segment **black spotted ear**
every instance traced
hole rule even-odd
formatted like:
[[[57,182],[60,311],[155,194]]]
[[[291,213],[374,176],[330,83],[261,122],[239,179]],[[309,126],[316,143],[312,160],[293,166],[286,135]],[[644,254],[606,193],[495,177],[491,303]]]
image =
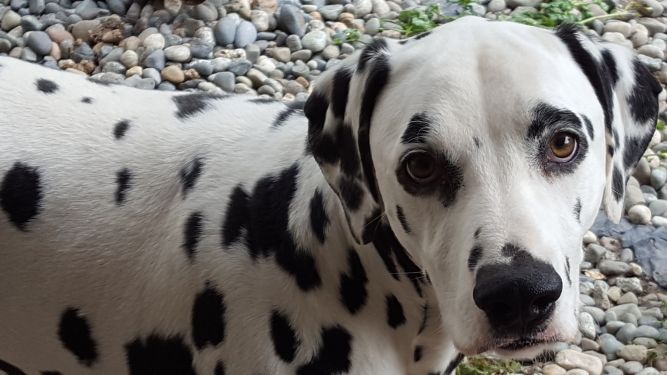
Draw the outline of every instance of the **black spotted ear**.
[[[390,46],[384,39],[376,39],[361,51],[342,62],[331,70],[326,72],[316,81],[314,89],[304,107],[304,111],[309,121],[308,140],[308,149],[319,165],[327,181],[340,199],[351,231],[357,242],[363,244],[372,241],[375,227],[380,223],[383,210],[382,200],[378,190],[370,144],[370,134],[373,111],[376,103],[389,79],[391,69],[389,64]]]
[[[573,58],[579,65],[593,87],[604,112],[606,149],[606,181],[602,204],[607,215],[613,222],[619,222],[622,216],[626,182],[645,151],[654,133],[658,114],[658,94],[662,91],[662,87],[644,65],[638,60],[630,49],[616,44],[594,41],[570,25],[557,29],[556,34],[567,46]]]

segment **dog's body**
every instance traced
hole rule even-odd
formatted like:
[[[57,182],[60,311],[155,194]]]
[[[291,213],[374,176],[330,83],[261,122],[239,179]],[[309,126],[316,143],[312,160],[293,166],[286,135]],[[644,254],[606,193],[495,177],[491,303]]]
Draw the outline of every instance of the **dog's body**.
[[[559,35],[531,28],[531,41],[519,42],[512,36],[529,28],[466,18],[425,37],[398,43],[376,42],[322,78],[303,111],[299,105],[239,96],[215,97],[194,93],[145,92],[121,86],[102,86],[79,77],[0,57],[0,181],[0,369],[15,366],[26,373],[177,374],[422,374],[451,372],[463,355],[489,350],[515,354],[574,336],[576,329],[577,269],[580,241],[602,202],[615,217],[623,200],[616,179],[625,179],[646,145],[657,115],[656,84],[623,51],[615,52],[616,86],[609,120],[609,102],[598,96],[600,82],[592,79],[566,40],[574,34],[589,52],[593,43],[570,30]],[[448,82],[443,73],[412,92],[406,69],[417,69],[415,55],[433,50],[429,43],[469,27],[484,30],[468,38],[484,41],[490,34],[507,41],[511,52],[494,56],[501,65],[513,53],[531,51],[535,72],[525,72],[527,83],[513,75],[481,77],[493,86],[514,85],[517,89],[491,99],[475,76]],[[501,275],[507,263],[517,274],[528,268],[542,285],[552,284],[541,311],[539,328],[522,328],[519,334],[493,311],[498,306],[474,286],[503,284],[479,275]],[[424,203],[430,191],[407,180],[393,153],[416,142],[422,147],[433,134],[450,136],[443,180],[436,200]],[[551,164],[535,173],[535,158],[513,157],[534,146],[525,139],[539,138],[545,127],[534,123],[562,114],[579,138],[581,158],[565,170]],[[490,68],[470,68],[471,59],[486,57],[479,45],[472,54],[461,53],[452,65],[451,78]],[[425,125],[445,118],[442,108],[459,120],[461,130],[448,134]],[[634,111],[616,95],[640,95],[647,108]],[[539,85],[531,79],[552,67],[555,75]],[[504,102],[529,105],[517,113]],[[551,109],[550,104],[572,109],[574,115]],[[468,213],[480,204],[484,215]],[[613,157],[614,152],[628,156],[622,162]],[[544,43],[544,50],[530,51],[535,44]],[[448,209],[449,223],[438,215]],[[524,185],[504,175],[509,171]],[[550,63],[546,50],[557,57]]]

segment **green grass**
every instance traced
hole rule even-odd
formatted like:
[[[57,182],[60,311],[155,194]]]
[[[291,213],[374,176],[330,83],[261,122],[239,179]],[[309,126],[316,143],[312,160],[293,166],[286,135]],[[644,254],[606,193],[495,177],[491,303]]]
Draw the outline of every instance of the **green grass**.
[[[504,375],[521,372],[521,364],[515,361],[497,360],[479,356],[480,357],[471,357],[466,359],[456,370],[456,375]]]
[[[333,43],[340,46],[344,43],[354,43],[359,41],[361,37],[362,33],[356,29],[349,28],[342,31],[339,35],[334,37]]]
[[[657,130],[661,131],[665,130],[665,122],[661,119],[657,121],[656,128]]]
[[[425,8],[414,8],[401,11],[398,18],[398,23],[401,28],[401,33],[406,37],[412,36],[429,31],[438,26],[441,22],[442,14],[440,6],[437,4],[432,4]],[[473,1],[471,0],[461,0],[464,1]]]

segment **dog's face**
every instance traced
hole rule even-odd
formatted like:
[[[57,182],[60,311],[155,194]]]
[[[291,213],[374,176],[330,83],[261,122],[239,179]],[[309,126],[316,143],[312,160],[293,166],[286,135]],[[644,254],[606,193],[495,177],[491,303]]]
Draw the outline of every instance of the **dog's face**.
[[[491,350],[505,356],[530,358],[554,342],[573,338],[577,332],[578,276],[582,238],[602,206],[615,221],[621,216],[625,182],[654,132],[660,86],[629,50],[613,45],[603,45],[567,27],[556,32],[519,25],[467,17],[435,29],[430,35],[402,42],[377,41],[321,78],[305,109],[310,122],[309,147],[342,203],[352,232],[360,244],[373,240],[376,218],[383,214],[400,243],[430,278],[439,303],[445,330],[462,353],[473,354]]]

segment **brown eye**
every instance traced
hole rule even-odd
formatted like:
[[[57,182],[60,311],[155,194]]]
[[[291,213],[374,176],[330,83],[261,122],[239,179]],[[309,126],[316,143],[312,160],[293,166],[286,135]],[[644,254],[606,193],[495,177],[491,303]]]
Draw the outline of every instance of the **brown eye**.
[[[577,138],[575,134],[568,132],[559,132],[552,137],[549,143],[550,151],[548,157],[551,161],[562,163],[570,161],[575,155],[578,147]]]
[[[404,163],[407,173],[416,183],[426,183],[431,181],[436,175],[436,160],[430,153],[423,151],[414,151],[405,156]]]

